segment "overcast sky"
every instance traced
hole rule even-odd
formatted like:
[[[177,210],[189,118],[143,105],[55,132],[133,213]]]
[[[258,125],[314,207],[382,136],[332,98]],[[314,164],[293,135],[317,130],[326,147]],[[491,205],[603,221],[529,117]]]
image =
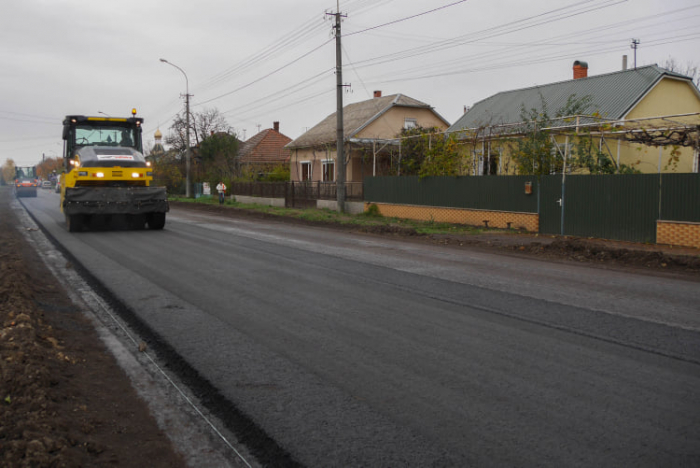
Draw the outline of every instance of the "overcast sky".
[[[336,11],[336,0],[116,0],[0,0],[0,164],[10,157],[20,166],[39,163],[44,153],[47,157],[62,156],[61,121],[68,114],[127,116],[134,107],[145,120],[145,141],[150,146],[157,128],[167,135],[173,117],[184,108],[185,76],[175,68],[158,60],[163,57],[187,72],[193,112],[216,107],[243,140],[279,121],[281,132],[294,139],[335,111],[335,50],[330,13]],[[638,38],[637,65],[660,64],[672,57],[681,67],[700,64],[700,2],[696,0],[341,0],[342,13],[343,81],[350,85],[344,95],[345,104],[371,99],[374,89],[386,95],[401,93],[429,104],[452,124],[465,108],[497,92],[571,79],[573,62],[580,59],[589,63],[589,76],[621,70],[623,55],[628,55],[630,68],[634,62],[631,40]]]

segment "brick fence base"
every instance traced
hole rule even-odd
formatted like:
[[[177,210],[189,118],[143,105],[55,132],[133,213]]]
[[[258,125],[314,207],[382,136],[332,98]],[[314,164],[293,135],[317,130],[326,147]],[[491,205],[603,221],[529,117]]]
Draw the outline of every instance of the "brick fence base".
[[[539,216],[535,213],[509,212],[470,209],[450,208],[410,205],[401,205],[378,203],[365,203],[365,211],[370,204],[376,205],[383,216],[428,221],[443,222],[455,224],[461,224],[499,228],[523,229],[532,232],[539,232]]]
[[[687,222],[665,221],[659,220],[657,223],[657,244],[663,244],[700,248],[700,223]]]

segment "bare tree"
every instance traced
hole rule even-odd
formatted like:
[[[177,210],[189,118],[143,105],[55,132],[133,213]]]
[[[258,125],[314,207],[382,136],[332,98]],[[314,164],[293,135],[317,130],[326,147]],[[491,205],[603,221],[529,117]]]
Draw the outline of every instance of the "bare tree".
[[[670,57],[664,62],[663,67],[671,71],[690,77],[695,85],[700,88],[700,67],[692,62],[689,62],[684,65],[679,64],[673,57]]]
[[[190,120],[190,132],[192,140],[190,146],[197,146],[206,138],[215,133],[225,133],[229,134],[233,133],[233,129],[227,122],[224,116],[215,108],[205,108],[204,111],[191,113]],[[184,112],[177,115],[170,128],[170,132],[165,138],[165,143],[179,151],[184,151],[186,147],[186,117]]]

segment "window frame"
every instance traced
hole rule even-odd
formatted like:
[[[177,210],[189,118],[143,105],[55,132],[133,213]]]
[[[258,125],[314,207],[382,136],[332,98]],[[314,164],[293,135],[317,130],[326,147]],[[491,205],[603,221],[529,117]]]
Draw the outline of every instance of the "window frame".
[[[411,130],[417,128],[418,128],[418,123],[416,118],[405,117],[404,120],[404,127],[402,127],[406,130]]]
[[[335,160],[328,159],[326,160],[322,160],[322,182],[336,182]],[[327,176],[327,170],[330,165],[331,169],[331,176],[329,179]]]
[[[313,166],[311,161],[300,161],[300,181],[313,181]],[[309,170],[305,170],[306,167]]]

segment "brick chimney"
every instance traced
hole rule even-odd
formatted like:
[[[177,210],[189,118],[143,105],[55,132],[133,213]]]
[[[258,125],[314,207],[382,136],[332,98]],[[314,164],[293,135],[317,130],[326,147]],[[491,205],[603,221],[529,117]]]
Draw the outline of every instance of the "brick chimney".
[[[588,74],[588,66],[587,62],[576,60],[573,65],[573,79],[587,78]]]
[[[275,121],[274,123],[273,121],[273,129],[277,132],[279,132],[279,123],[280,125],[279,121]]]
[[[375,90],[374,93],[374,98],[378,98],[382,97],[382,91],[380,90]]]

